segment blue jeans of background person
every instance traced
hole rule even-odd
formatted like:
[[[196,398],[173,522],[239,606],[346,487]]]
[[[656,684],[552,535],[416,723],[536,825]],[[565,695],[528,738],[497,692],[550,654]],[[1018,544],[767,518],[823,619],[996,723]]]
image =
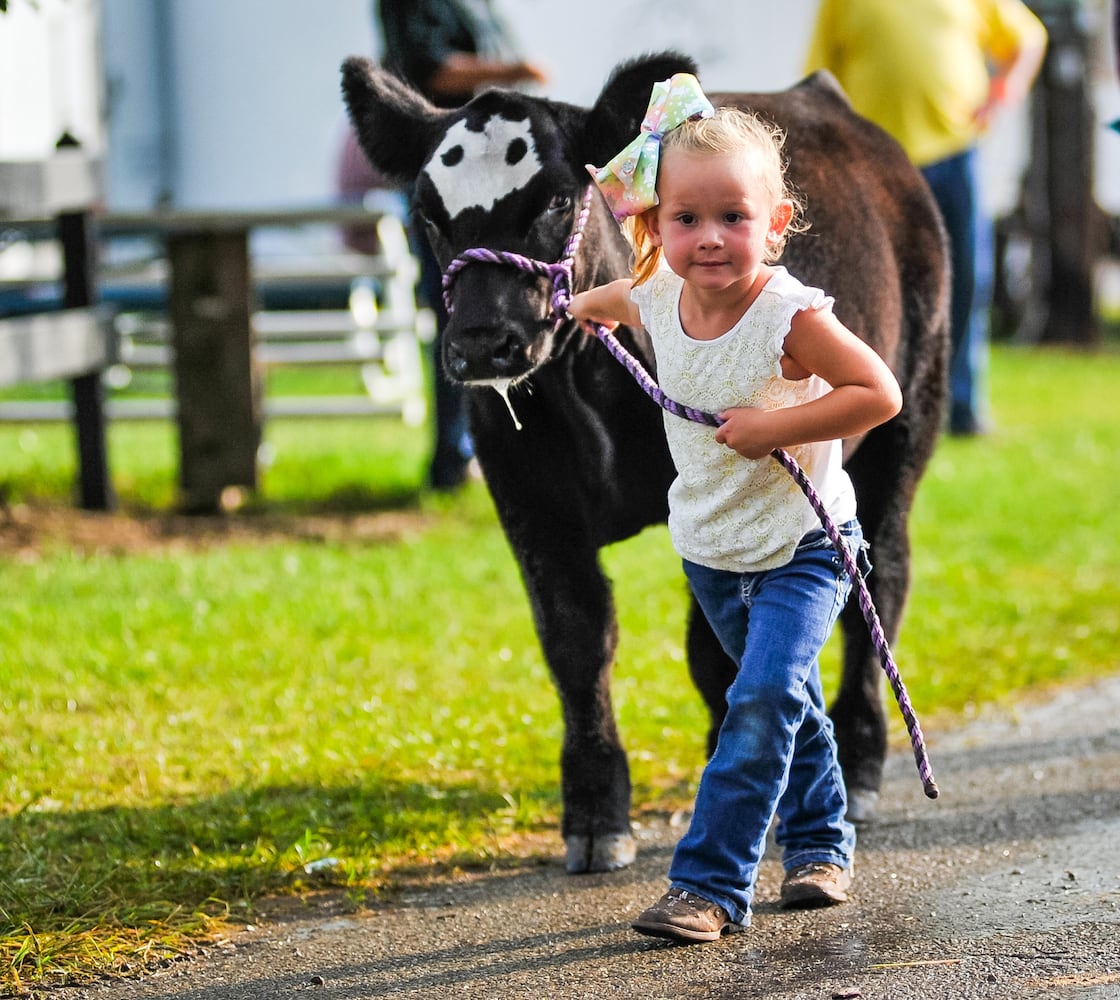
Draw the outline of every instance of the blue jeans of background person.
[[[811,862],[828,862],[847,869],[851,865],[856,833],[845,817],[847,800],[831,722],[825,711],[818,657],[849,594],[852,582],[823,530],[815,530],[803,538],[790,562],[773,570],[744,574],[706,568],[687,561],[683,564],[690,586],[725,651],[740,665],[727,694],[728,712],[719,733],[717,746],[702,775],[689,829],[676,848],[669,873],[671,883],[721,905],[736,923],[749,923],[754,887],[771,820],[777,815],[776,838],[786,870]],[[860,553],[863,545],[861,525],[855,519],[840,528],[853,553]]]
[[[955,433],[968,434],[980,432],[988,419],[985,382],[989,345],[990,315],[994,277],[994,247],[993,226],[981,203],[978,173],[979,153],[973,148],[962,153],[926,166],[922,170],[941,212],[949,237],[952,272],[951,299],[950,409],[949,430]]]
[[[465,481],[469,462],[474,453],[466,412],[463,386],[449,378],[444,370],[442,359],[443,335],[448,319],[442,292],[442,269],[431,248],[426,235],[417,228],[412,232],[412,245],[420,263],[420,297],[436,316],[436,335],[433,345],[432,366],[433,370],[434,434],[433,451],[429,467],[428,483],[435,490],[452,490]]]

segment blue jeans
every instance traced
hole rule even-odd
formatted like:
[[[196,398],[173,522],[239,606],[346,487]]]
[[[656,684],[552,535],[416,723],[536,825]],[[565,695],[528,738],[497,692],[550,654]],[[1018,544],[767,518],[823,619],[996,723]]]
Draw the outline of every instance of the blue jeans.
[[[786,870],[811,862],[826,862],[849,868],[855,847],[855,829],[845,818],[847,799],[833,732],[822,694],[818,657],[849,594],[852,582],[823,530],[806,534],[789,563],[765,572],[740,574],[683,563],[690,586],[725,651],[740,665],[727,694],[728,712],[720,730],[716,749],[701,777],[690,827],[676,848],[669,873],[671,884],[722,905],[736,923],[749,924],[754,887],[770,823],[777,814],[776,838]],[[853,519],[840,529],[852,552],[862,555],[863,539],[859,522]]]
[[[437,331],[432,350],[434,421],[434,442],[428,477],[428,485],[437,490],[451,489],[462,484],[467,477],[467,466],[474,453],[466,412],[464,388],[448,376],[444,370],[442,358],[443,335],[448,319],[442,292],[442,269],[429,243],[427,236],[415,225],[411,230],[412,244],[420,263],[419,291],[422,300],[435,314]]]
[[[950,429],[954,433],[970,433],[981,430],[988,416],[985,384],[989,345],[990,310],[994,277],[994,240],[992,223],[982,207],[978,177],[979,153],[973,148],[960,154],[925,166],[922,170],[940,210],[949,238],[952,273],[951,280]]]

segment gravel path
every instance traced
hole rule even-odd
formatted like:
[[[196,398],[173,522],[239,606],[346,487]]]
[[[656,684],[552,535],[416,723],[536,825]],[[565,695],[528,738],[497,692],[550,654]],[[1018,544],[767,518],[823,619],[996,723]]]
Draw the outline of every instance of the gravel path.
[[[927,733],[942,799],[925,800],[910,755],[898,751],[889,763],[878,823],[860,833],[854,901],[828,910],[788,914],[775,907],[780,870],[775,859],[764,861],[753,927],[714,944],[682,947],[633,934],[628,921],[663,891],[672,845],[683,829],[667,820],[640,829],[639,858],[631,869],[614,875],[569,877],[562,871],[559,837],[554,863],[434,882],[409,892],[391,906],[350,914],[332,897],[280,913],[230,940],[139,981],[51,990],[49,1000],[165,998],[169,1000],[283,1000],[288,997],[517,998],[556,1000],[597,997],[805,1000],[902,1000],[1045,997],[1049,1000],[1118,1000],[1120,992],[1120,677],[1087,689],[1061,692],[1050,702],[971,722],[955,731]]]

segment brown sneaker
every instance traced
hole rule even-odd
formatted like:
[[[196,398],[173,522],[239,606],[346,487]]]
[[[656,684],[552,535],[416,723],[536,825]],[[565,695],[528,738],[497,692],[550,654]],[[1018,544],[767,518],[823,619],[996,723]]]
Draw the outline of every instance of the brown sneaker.
[[[631,926],[640,933],[686,943],[717,941],[722,934],[743,930],[743,925],[733,923],[729,915],[721,906],[685,890],[672,888],[659,899],[657,903],[643,911]]]
[[[799,866],[787,872],[781,886],[781,905],[782,909],[810,908],[828,906],[843,902],[848,899],[847,891],[852,881],[851,871],[830,863],[811,862]]]

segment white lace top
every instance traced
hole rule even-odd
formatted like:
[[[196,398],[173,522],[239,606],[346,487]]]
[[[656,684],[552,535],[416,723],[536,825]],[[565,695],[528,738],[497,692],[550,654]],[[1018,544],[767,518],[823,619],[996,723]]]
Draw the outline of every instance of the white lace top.
[[[666,412],[664,419],[668,442],[678,474],[669,491],[669,531],[676,551],[685,559],[708,567],[739,572],[758,572],[788,563],[801,537],[820,524],[796,482],[772,456],[750,461],[714,439],[714,429]],[[755,301],[732,329],[711,341],[694,340],[685,333],[678,317],[683,279],[664,269],[631,292],[654,346],[659,384],[671,399],[714,413],[737,405],[773,409],[805,403],[828,392],[831,387],[816,375],[796,382],[783,378],[780,362],[794,313],[806,309],[831,309],[833,300],[819,289],[807,287],[779,266]],[[788,450],[809,477],[838,525],[855,516],[856,503],[851,483],[841,464],[840,441],[805,444]]]

